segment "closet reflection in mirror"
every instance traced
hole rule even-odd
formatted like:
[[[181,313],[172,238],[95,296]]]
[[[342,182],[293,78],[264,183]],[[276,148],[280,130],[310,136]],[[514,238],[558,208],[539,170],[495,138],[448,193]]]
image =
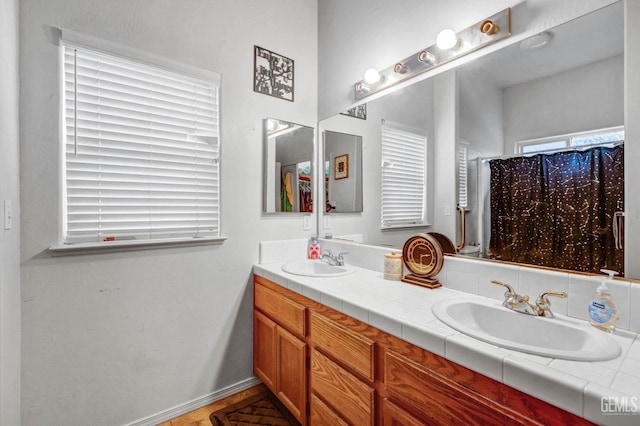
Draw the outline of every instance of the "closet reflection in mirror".
[[[363,145],[361,136],[336,132],[327,130],[323,132],[324,164],[324,197],[326,201],[325,211],[329,213],[343,213],[362,212],[362,151]]]
[[[313,202],[312,167],[314,143],[314,128],[268,117],[264,122],[263,134],[264,144],[264,213],[309,213],[313,211]]]

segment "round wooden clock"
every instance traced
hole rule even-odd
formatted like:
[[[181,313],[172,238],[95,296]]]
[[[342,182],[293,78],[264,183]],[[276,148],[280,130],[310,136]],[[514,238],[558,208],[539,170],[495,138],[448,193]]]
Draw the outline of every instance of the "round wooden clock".
[[[403,247],[403,259],[404,263],[411,273],[405,276],[402,281],[430,288],[436,288],[441,286],[437,279],[432,278],[439,273],[442,268],[444,261],[444,256],[442,248],[437,239],[430,234],[415,234],[406,241]]]

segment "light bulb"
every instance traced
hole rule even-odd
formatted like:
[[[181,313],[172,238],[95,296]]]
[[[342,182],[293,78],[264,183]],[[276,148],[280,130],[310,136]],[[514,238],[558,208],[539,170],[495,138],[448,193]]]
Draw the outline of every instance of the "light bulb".
[[[454,47],[458,44],[458,38],[455,32],[451,29],[443,29],[437,36],[436,40],[436,44],[440,49],[445,50],[450,49]]]
[[[365,73],[364,75],[364,79],[366,83],[370,84],[374,84],[380,81],[381,77],[379,71],[373,68],[369,68]]]

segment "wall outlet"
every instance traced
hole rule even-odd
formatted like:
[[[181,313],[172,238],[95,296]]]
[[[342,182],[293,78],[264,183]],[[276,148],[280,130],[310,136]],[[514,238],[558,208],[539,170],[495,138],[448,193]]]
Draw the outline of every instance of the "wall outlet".
[[[4,230],[10,230],[12,227],[12,204],[10,200],[4,200],[3,206],[4,214]]]
[[[324,229],[330,229],[331,227],[330,216],[326,215],[323,216],[323,221]]]
[[[311,227],[311,216],[309,215],[303,215],[303,230],[305,231],[309,231]]]

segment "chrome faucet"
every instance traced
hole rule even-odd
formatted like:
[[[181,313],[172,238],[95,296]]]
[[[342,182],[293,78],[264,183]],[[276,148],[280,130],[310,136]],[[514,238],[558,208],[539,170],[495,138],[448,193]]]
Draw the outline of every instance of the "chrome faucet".
[[[567,297],[566,292],[545,292],[540,295],[534,304],[529,303],[529,295],[521,296],[515,292],[512,286],[492,279],[491,283],[497,285],[503,286],[507,289],[504,295],[505,299],[502,306],[517,312],[524,313],[529,315],[549,317],[550,318],[554,316],[550,309],[550,303],[548,296],[563,298]]]
[[[550,296],[562,298],[567,298],[567,294],[564,292],[544,292],[537,298],[536,303],[536,311],[538,316],[542,316],[550,318],[553,318],[554,316],[550,309],[550,302],[547,296]]]
[[[344,266],[344,260],[343,255],[348,254],[348,252],[341,252],[336,256],[329,250],[327,250],[323,252],[321,256],[321,260],[326,261],[329,265],[338,266]]]
[[[522,296],[518,294],[514,291],[513,287],[508,284],[503,283],[492,279],[491,283],[497,285],[503,286],[507,289],[504,295],[505,298],[502,304],[502,306],[506,307],[514,311],[523,313],[531,315],[537,315],[536,311],[532,305],[528,303],[529,299],[529,296]]]

